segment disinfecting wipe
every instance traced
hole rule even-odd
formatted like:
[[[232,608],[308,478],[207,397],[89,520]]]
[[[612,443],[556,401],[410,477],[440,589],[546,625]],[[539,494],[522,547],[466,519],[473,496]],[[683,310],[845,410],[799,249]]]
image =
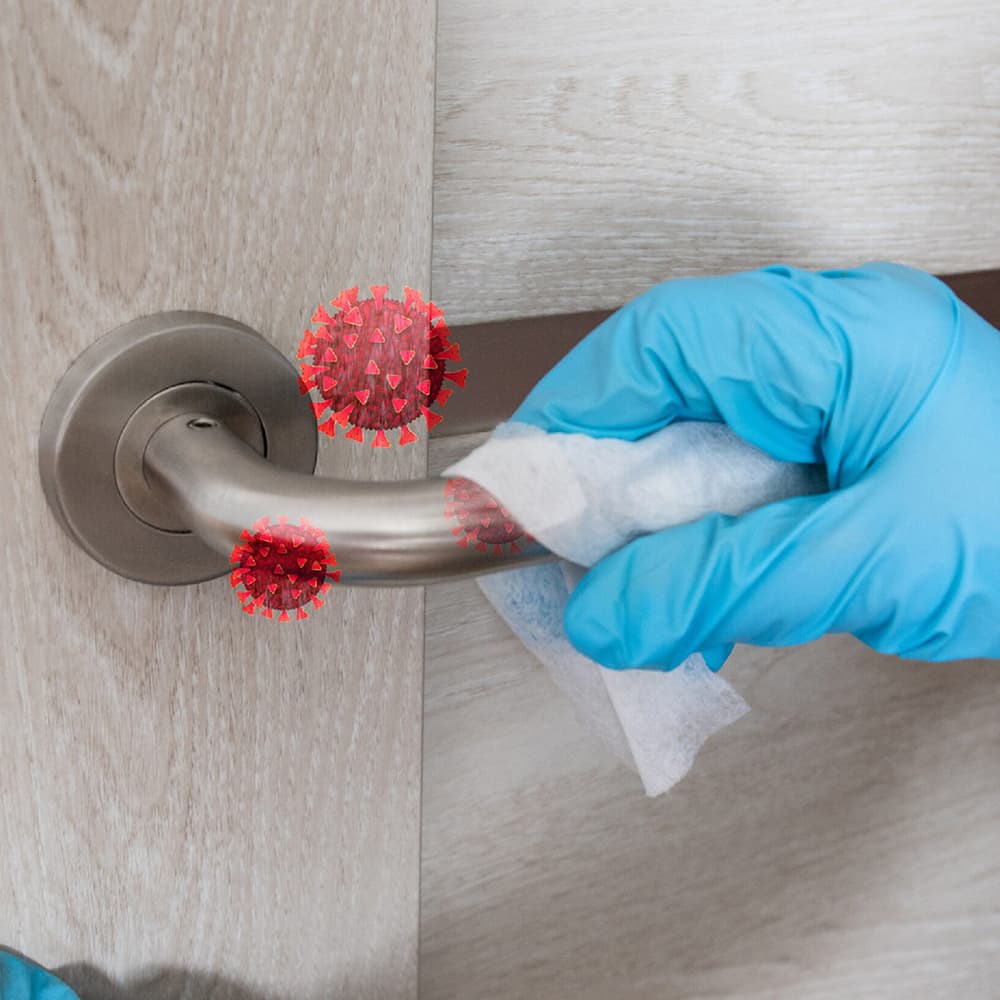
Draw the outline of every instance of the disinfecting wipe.
[[[588,567],[636,537],[693,520],[711,512],[739,514],[772,501],[825,490],[826,482],[820,467],[778,462],[739,438],[724,425],[699,422],[676,423],[637,441],[547,432],[528,424],[502,423],[482,446],[444,471],[443,475],[469,478],[495,496],[521,525],[561,560],[480,576],[476,583],[522,642],[547,668],[554,681],[571,700],[581,721],[598,734],[618,757],[638,772],[648,796],[660,795],[685,776],[705,739],[745,714],[749,707],[734,689],[696,653],[673,671],[608,670],[576,651],[565,636],[562,621],[567,598]]]

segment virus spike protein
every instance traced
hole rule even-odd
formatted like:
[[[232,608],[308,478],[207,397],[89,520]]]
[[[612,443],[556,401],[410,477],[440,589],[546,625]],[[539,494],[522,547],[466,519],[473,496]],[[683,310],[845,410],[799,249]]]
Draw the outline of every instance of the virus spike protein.
[[[403,302],[385,297],[389,286],[371,285],[372,298],[358,299],[358,287],[341,291],[331,302],[333,315],[320,305],[311,319],[320,328],[305,331],[298,348],[301,370],[300,389],[319,396],[313,404],[320,430],[333,438],[338,426],[352,425],[345,437],[363,443],[365,430],[375,431],[372,448],[391,447],[386,431],[398,428],[400,446],[419,439],[409,426],[423,416],[429,430],[443,418],[431,408],[444,405],[454,390],[443,387],[444,379],[464,387],[468,369],[448,370],[448,363],[460,361],[460,346],[452,341],[440,307],[423,300],[420,293],[406,286]]]
[[[295,610],[297,621],[309,617],[305,607],[309,603],[318,608],[324,604],[319,595],[329,590],[332,581],[339,581],[341,575],[324,534],[304,519],[292,526],[285,517],[280,517],[275,523],[263,518],[241,534],[241,543],[234,547],[229,560],[235,565],[229,578],[247,614],[253,615],[258,609],[263,617],[272,618],[275,610],[279,612],[278,621],[290,621],[289,611]]]

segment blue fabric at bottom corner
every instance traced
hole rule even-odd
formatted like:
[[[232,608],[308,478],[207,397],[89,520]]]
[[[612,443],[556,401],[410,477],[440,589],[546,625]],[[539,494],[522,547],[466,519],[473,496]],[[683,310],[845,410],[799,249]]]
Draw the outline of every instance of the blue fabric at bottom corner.
[[[0,950],[0,1000],[79,1000],[76,993],[50,973],[31,962],[4,951]]]

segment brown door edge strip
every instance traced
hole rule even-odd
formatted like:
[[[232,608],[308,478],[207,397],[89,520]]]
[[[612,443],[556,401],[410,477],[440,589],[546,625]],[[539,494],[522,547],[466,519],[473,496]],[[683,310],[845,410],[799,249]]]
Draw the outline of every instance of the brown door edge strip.
[[[510,416],[537,381],[586,335],[616,310],[608,309],[568,314],[559,314],[473,324],[453,328],[454,339],[460,344],[463,362],[473,376],[467,392],[456,393],[449,402],[445,419],[430,433],[433,438],[491,430]],[[993,325],[1000,327],[1000,269],[940,276],[967,304]]]

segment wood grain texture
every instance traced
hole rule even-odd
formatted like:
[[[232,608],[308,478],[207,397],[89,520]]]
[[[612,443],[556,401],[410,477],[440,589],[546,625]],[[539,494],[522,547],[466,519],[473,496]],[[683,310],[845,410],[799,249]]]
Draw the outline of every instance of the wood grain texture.
[[[566,701],[470,582],[430,587],[427,600],[420,994],[429,1000],[474,996],[488,1000],[693,1000],[992,999],[1000,995],[1000,695],[996,664],[925,665],[884,658],[842,636],[788,651],[740,648],[725,669],[754,710],[708,743],[687,779],[661,800],[646,800],[638,781],[577,724]],[[722,272],[780,261],[817,268],[885,257],[944,273],[1000,264],[1000,7],[981,0],[872,4],[859,2],[587,4],[440,0],[433,271],[436,298],[454,323],[616,306],[668,276]],[[441,469],[476,442],[454,438],[432,442],[431,471]]]
[[[242,616],[226,579],[174,591],[116,579],[66,542],[46,509],[36,471],[36,432],[51,388],[74,357],[105,331],[134,316],[169,308],[217,311],[253,325],[289,355],[315,307],[345,286],[380,281],[429,287],[434,16],[433,0],[381,6],[368,0],[255,2],[5,0],[0,18],[0,205],[0,300],[4,303],[0,505],[7,516],[1,584],[7,614],[0,671],[0,942],[61,968],[86,996],[406,998],[416,991],[422,591],[335,589],[327,606],[298,629]],[[379,452],[326,442],[320,470],[349,477],[396,478],[424,474],[423,446]]]
[[[987,0],[889,2],[794,0],[765,4],[720,0],[704,3],[532,3],[527,0],[441,0],[439,17],[433,274],[435,295],[454,323],[616,306],[666,277],[737,270],[780,261],[813,267],[846,265],[868,259],[894,259],[940,273],[1000,265],[1000,203],[996,197],[1000,156],[1000,6]]]
[[[739,647],[724,670],[753,708],[748,716],[709,740],[686,779],[661,799],[646,799],[638,779],[577,723],[568,703],[471,582],[456,582],[427,590],[420,995],[428,1000],[545,998],[549,1000],[947,1000],[994,1000],[1000,992],[1000,689],[996,663],[924,664],[880,656],[848,637],[833,637],[802,647],[774,650]],[[479,441],[480,437],[438,439],[431,445],[430,472],[437,473]]]

